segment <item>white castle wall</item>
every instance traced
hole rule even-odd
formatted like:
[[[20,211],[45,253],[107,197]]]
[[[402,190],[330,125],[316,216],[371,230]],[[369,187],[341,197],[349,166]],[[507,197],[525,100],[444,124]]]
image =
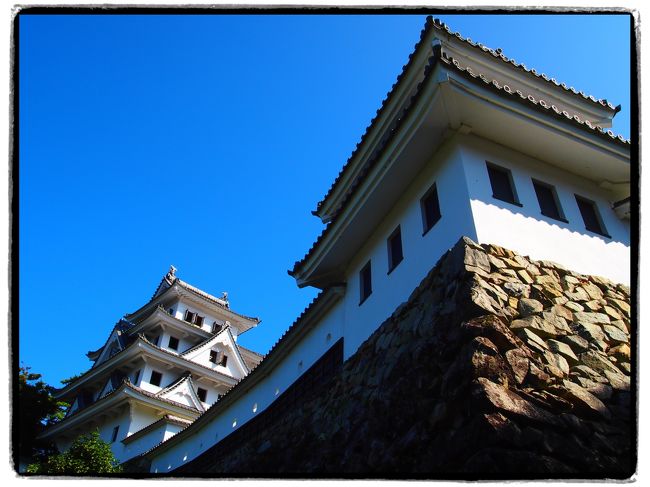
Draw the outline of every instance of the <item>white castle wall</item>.
[[[282,362],[275,367],[264,380],[250,389],[245,396],[231,405],[218,416],[213,418],[198,431],[178,444],[156,456],[152,463],[151,472],[156,473],[166,472],[191,460],[236,429],[264,410],[298,378],[305,371],[312,365],[342,336],[342,328],[344,307],[340,301],[320,321],[317,326],[308,333],[299,344],[288,353]]]
[[[564,265],[578,272],[606,277],[618,283],[630,284],[630,233],[629,222],[620,220],[611,208],[606,192],[591,182],[526,155],[479,138],[470,136],[463,138],[462,157],[470,194],[473,217],[479,243],[494,243],[531,257],[536,260],[550,260]],[[522,208],[493,198],[485,160],[511,170],[513,180]],[[542,215],[531,178],[554,185],[568,224]],[[589,198],[596,203],[604,224],[612,239],[587,231],[577,205],[574,194]]]

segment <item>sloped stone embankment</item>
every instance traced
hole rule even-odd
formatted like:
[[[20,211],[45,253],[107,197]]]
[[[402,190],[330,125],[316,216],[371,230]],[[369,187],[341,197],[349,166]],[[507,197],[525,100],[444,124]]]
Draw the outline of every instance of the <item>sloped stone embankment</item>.
[[[268,428],[262,436],[217,455],[214,448],[174,473],[186,475],[197,473],[219,476],[331,476],[460,478],[497,477],[542,477],[625,478],[633,474],[636,465],[634,399],[631,389],[631,314],[629,289],[601,278],[581,275],[549,262],[535,262],[500,247],[478,245],[464,238],[441,259],[406,302],[400,306],[343,366],[341,373]]]

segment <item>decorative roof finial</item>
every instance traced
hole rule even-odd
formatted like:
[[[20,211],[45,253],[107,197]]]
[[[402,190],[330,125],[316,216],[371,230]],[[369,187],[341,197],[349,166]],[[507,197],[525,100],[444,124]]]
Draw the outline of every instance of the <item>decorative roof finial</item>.
[[[176,267],[172,265],[171,264],[168,272],[166,276],[167,279],[171,281],[175,280],[176,276],[175,278]]]
[[[229,292],[225,291],[223,293],[222,291],[222,296],[221,298],[226,304],[227,307],[229,305],[228,298],[228,293]]]

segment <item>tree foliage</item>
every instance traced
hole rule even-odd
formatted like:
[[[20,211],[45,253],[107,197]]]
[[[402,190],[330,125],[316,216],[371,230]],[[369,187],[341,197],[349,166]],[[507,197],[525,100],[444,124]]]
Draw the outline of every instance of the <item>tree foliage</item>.
[[[51,453],[53,449],[50,444],[37,439],[38,435],[48,426],[61,420],[65,413],[66,403],[57,401],[51,394],[55,389],[41,380],[41,374],[32,373],[30,367],[24,365],[19,368],[18,385],[18,395],[17,408],[13,417],[18,419],[18,452],[21,458],[37,458]]]
[[[83,435],[74,440],[70,448],[63,453],[51,455],[43,462],[31,464],[26,468],[28,473],[52,475],[90,475],[120,473],[121,469],[111,450],[110,445],[101,439],[97,430]]]

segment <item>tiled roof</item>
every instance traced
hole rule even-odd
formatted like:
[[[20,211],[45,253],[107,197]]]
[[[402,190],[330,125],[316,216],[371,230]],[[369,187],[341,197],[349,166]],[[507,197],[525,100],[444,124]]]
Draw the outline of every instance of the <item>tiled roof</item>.
[[[453,32],[448,25],[438,19],[434,19],[433,25],[436,30],[443,31],[465,43],[477,49],[490,54],[494,57],[539,79],[543,79],[557,87],[560,87],[566,91],[582,97],[584,99],[616,112],[620,111],[620,105],[615,107],[605,99],[597,99],[593,96],[585,94],[583,91],[579,91],[572,87],[568,87],[565,83],[561,83],[543,73],[539,72],[532,68],[528,68],[524,63],[518,63],[512,58],[505,56],[500,48],[494,49],[488,47],[480,43],[473,42],[470,38],[463,37],[459,32]]]
[[[578,127],[595,134],[609,141],[625,146],[630,146],[630,140],[614,133],[577,116],[571,116],[568,112],[559,110],[556,106],[537,99],[530,95],[526,96],[520,91],[511,90],[507,85],[501,85],[498,81],[489,79],[482,75],[474,73],[470,68],[463,68],[457,61],[452,59],[438,49],[434,49],[425,70],[425,76],[418,86],[405,111],[397,122],[391,129],[389,136],[383,139],[382,143],[360,171],[358,176],[343,196],[339,205],[332,213],[332,219],[322,231],[303,258],[295,263],[293,269],[287,272],[293,277],[309,258],[329,233],[339,215],[379,158],[382,152],[399,129],[402,121],[406,119],[411,108],[416,105],[416,101],[422,92],[421,88],[425,85],[437,62],[442,61],[447,66],[475,81],[482,81],[484,86],[488,86],[503,95],[507,95],[556,118],[568,121]],[[354,154],[354,152],[339,175],[328,193],[321,203],[327,198],[348,166]],[[430,16],[421,34],[421,41],[425,34],[430,25]],[[441,24],[436,24],[436,28],[442,28]],[[370,130],[370,126],[366,130],[366,134]]]
[[[323,198],[317,205],[317,209],[313,212],[315,215],[332,193],[345,173],[350,167],[353,160],[361,148],[375,123],[380,117],[392,98],[395,92],[397,87],[403,79],[406,72],[411,65],[419,48],[433,24],[432,17],[428,16],[426,19],[424,28],[421,30],[420,37],[409,57],[407,63],[403,66],[402,71],[398,76],[396,81],[388,92],[376,114],[370,122],[360,140],[357,144],[355,148]]]
[[[169,271],[163,278],[150,300],[143,306],[140,309],[144,308],[175,284],[209,301],[213,304],[229,312],[246,320],[253,321],[259,324],[260,320],[258,317],[252,317],[236,312],[230,308],[227,302],[208,293],[176,277]],[[140,310],[136,310],[136,311],[126,315],[128,316],[136,313]]]
[[[320,244],[332,228],[337,217],[343,209],[364,180],[366,176],[379,160],[385,147],[390,143],[401,127],[420,97],[424,87],[429,79],[439,57],[435,55],[429,58],[429,62],[425,68],[423,80],[419,83],[404,112],[391,128],[390,132],[385,136],[372,157],[368,159],[355,180],[341,200],[340,204],[333,213],[333,218],[326,226],[303,258],[295,263],[293,269],[287,272],[293,276],[311,255]]]
[[[192,423],[189,421],[172,415],[166,414],[158,420],[148,425],[123,439],[122,443],[126,444],[131,442],[143,436],[150,431],[156,428],[157,425],[163,423],[169,423],[184,427]]]
[[[465,38],[458,32],[454,32],[444,23],[429,16],[425,20],[425,25],[420,34],[420,38],[409,57],[408,61],[403,67],[402,71],[388,93],[376,115],[371,121],[353,152],[346,162],[323,198],[317,205],[317,209],[311,213],[317,214],[324,203],[331,195],[343,176],[349,169],[352,161],[364,144],[366,138],[392,97],[397,87],[414,58],[416,53],[430,29],[435,29],[446,33],[477,49],[490,54],[494,57],[537,78],[542,79],[556,86],[605,108],[612,110],[616,113],[620,110],[620,105],[615,107],[605,99],[598,99],[559,82],[545,74],[529,68],[524,63],[518,63],[513,59],[504,55],[501,49],[492,49],[480,43],[473,42],[470,38]]]
[[[203,418],[206,414],[212,411],[211,415],[217,414],[219,407],[223,400],[247,382],[251,380],[250,377],[257,377],[260,373],[264,373],[264,370],[269,362],[269,358],[274,356],[282,343],[288,339],[299,330],[304,321],[314,309],[323,299],[327,295],[327,291],[323,291],[318,294],[294,321],[293,323],[274,344],[267,355],[265,355],[263,360],[247,375],[241,379],[226,392],[213,407],[207,410],[192,423],[179,432],[175,437],[178,435],[184,435],[187,430],[198,420]],[[162,441],[141,455],[142,456],[146,455],[162,444]]]
[[[104,362],[114,361],[127,350],[129,350],[139,340],[160,351],[170,356],[179,358],[187,362],[232,380],[234,377],[222,373],[200,364],[187,360],[179,354],[176,354],[162,348],[154,344],[150,341],[142,334],[138,334],[136,339],[131,342],[127,347],[123,349]],[[64,387],[57,390],[56,393],[60,393],[78,382],[88,374],[94,370],[93,367],[82,374],[73,381],[69,383]]]
[[[113,396],[127,388],[148,397],[156,399],[170,404],[179,407],[196,412],[200,412],[196,409],[169,399],[157,396],[156,394],[146,391],[134,385],[125,377],[121,385],[84,408],[80,408],[66,416],[63,420],[51,426],[57,426],[74,417],[80,413],[92,407],[96,407],[96,405],[104,402],[109,398]]]
[[[587,120],[583,120],[577,116],[571,116],[567,111],[562,111],[555,106],[546,102],[542,99],[537,99],[531,95],[527,96],[519,90],[513,90],[507,85],[502,85],[496,80],[487,78],[482,74],[476,73],[469,67],[462,67],[458,61],[448,56],[443,53],[441,60],[448,66],[463,74],[467,77],[483,84],[498,92],[509,96],[530,106],[536,107],[542,111],[558,118],[570,121],[579,128],[586,128],[610,141],[627,146],[631,145],[629,140],[620,135],[616,135],[613,131],[604,129],[603,127],[596,125]]]

